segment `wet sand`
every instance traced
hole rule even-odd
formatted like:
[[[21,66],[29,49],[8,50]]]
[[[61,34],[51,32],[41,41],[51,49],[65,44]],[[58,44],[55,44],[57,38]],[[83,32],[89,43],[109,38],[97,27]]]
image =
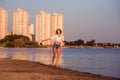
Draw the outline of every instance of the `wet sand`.
[[[0,58],[0,80],[120,80],[120,78],[109,77],[100,75],[93,74],[84,72],[74,71],[69,69],[63,68],[59,68],[48,65],[45,65],[38,62],[32,62],[24,60],[7,59],[3,58],[5,59]]]

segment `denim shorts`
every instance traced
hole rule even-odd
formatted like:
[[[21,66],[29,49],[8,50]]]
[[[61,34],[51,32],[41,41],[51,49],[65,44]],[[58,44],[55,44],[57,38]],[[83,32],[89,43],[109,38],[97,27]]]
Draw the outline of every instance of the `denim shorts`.
[[[54,42],[53,47],[54,48],[59,49],[61,47],[60,44],[55,44]]]

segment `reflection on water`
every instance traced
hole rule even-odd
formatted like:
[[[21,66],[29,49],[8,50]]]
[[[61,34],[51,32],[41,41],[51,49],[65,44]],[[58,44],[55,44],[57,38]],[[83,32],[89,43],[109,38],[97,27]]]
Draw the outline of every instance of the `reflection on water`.
[[[19,53],[13,53],[11,56],[12,59],[24,60],[28,60],[28,55],[27,54]]]
[[[5,53],[1,53],[0,51],[0,58],[7,58],[7,54]]]
[[[37,51],[33,49],[29,49],[23,48],[22,50],[19,48],[14,48],[12,49],[8,49],[0,50],[0,58],[8,58],[22,60],[27,60],[31,61],[40,62],[44,64],[51,64],[52,60],[52,56],[53,56],[51,48],[45,49],[38,49]],[[62,57],[61,55],[60,63],[58,64],[63,65],[63,62]]]

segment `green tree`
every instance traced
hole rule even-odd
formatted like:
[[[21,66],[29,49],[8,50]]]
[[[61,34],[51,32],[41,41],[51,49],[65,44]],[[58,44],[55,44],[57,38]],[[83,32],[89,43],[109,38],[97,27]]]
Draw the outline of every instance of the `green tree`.
[[[90,46],[94,46],[96,42],[95,40],[90,40],[92,41],[88,41],[87,40],[86,45]]]
[[[84,45],[84,40],[80,39],[79,38],[76,42],[75,40],[75,44],[78,45]]]
[[[26,43],[24,40],[25,39],[15,39],[14,41],[15,47],[25,47]]]
[[[1,40],[0,39],[0,44],[3,46],[8,47],[12,46],[10,47],[25,47],[30,41],[29,37],[21,35],[9,35],[5,36],[5,38]]]
[[[4,43],[3,46],[6,47],[15,47],[14,43],[10,41],[8,41]]]

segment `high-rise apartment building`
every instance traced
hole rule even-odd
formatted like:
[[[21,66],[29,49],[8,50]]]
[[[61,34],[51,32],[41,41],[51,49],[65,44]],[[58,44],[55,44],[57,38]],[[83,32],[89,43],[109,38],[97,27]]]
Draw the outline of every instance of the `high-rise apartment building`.
[[[36,35],[35,39],[36,37],[35,41],[39,43],[42,42],[40,41],[46,39],[50,37],[50,23],[51,19],[50,21],[51,17],[50,13],[47,13],[43,11],[42,11],[36,14]],[[44,41],[44,45],[49,45],[50,43],[50,41],[46,41],[45,43]]]
[[[6,36],[7,32],[8,24],[8,10],[0,7],[0,39],[2,39]]]
[[[29,20],[28,11],[27,11],[23,9],[16,9],[18,10],[14,10],[13,13],[13,34],[21,35],[28,36],[28,28]]]
[[[62,14],[54,13],[52,14],[42,11],[36,14],[36,35],[35,39],[36,37],[35,41],[39,43],[42,41],[40,40],[44,40],[56,34],[55,33],[55,32],[57,28],[58,28],[62,29],[63,32],[63,16]],[[43,45],[51,45],[51,41],[47,41],[43,43],[45,44]]]
[[[63,32],[64,28],[63,30],[63,14],[55,13],[51,14],[52,18],[51,16],[52,23],[51,21],[52,31],[52,36],[53,34],[54,36],[56,29],[60,28]]]
[[[51,31],[52,30],[51,27],[51,14],[50,13],[46,13],[46,17],[45,21],[46,19],[45,24],[45,31],[46,31],[45,35],[45,39],[50,38],[48,37],[52,36]],[[51,43],[51,41],[47,41],[46,40],[45,45],[50,45]]]

